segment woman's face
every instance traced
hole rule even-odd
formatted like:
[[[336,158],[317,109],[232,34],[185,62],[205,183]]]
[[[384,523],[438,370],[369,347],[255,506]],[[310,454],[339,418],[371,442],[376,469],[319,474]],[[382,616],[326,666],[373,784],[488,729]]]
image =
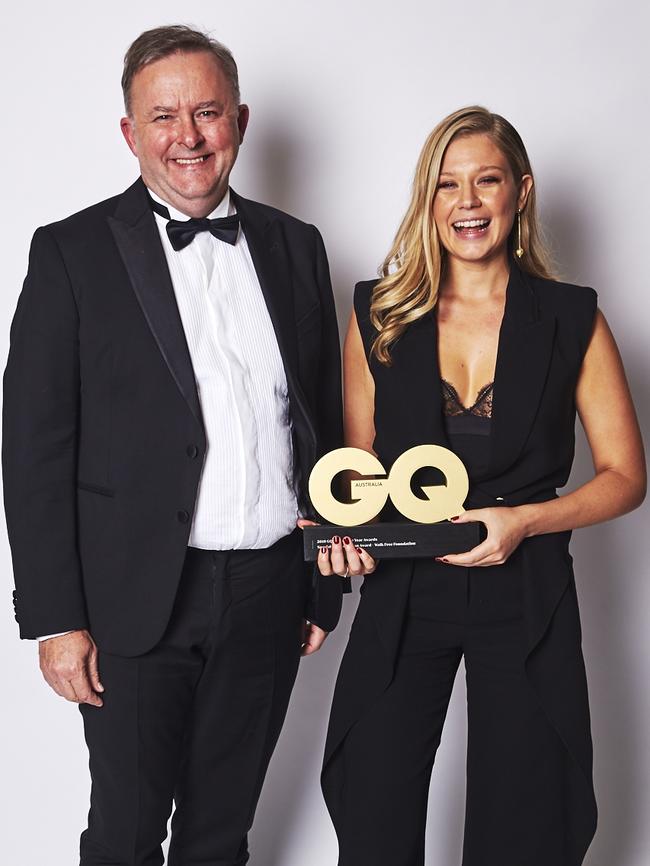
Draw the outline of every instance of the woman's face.
[[[445,153],[433,206],[433,215],[442,245],[450,257],[465,263],[485,263],[507,255],[507,241],[518,208],[523,208],[533,183],[531,175],[526,175],[517,184],[506,158],[488,134],[475,134],[461,137],[451,142]]]

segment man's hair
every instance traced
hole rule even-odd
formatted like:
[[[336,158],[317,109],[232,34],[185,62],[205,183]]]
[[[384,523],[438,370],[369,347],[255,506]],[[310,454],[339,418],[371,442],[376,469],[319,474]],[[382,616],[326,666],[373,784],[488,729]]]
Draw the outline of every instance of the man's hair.
[[[121,82],[126,113],[131,115],[131,88],[134,76],[146,65],[176,53],[186,53],[209,52],[214,56],[232,87],[232,92],[238,106],[240,97],[237,65],[232,54],[226,46],[202,32],[185,25],[170,25],[160,27],[143,32],[129,47],[124,58],[124,67]]]

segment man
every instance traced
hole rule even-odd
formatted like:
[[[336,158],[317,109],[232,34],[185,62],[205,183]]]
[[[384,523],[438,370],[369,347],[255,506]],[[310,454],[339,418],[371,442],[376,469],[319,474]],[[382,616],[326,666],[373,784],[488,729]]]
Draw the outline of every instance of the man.
[[[169,858],[171,866],[244,864],[248,859],[246,840],[264,775],[283,721],[300,654],[316,651],[339,617],[341,580],[315,577],[305,571],[296,517],[307,512],[306,479],[319,454],[342,444],[338,334],[325,252],[318,230],[272,208],[243,199],[228,188],[229,179],[250,114],[240,101],[236,65],[228,49],[201,33],[175,25],[144,32],[127,51],[122,81],[127,115],[120,123],[124,137],[140,163],[141,177],[125,193],[35,232],[28,272],[13,324],[5,384],[3,459],[6,511],[16,579],[15,605],[22,638],[40,639],[40,668],[55,692],[81,705],[93,785],[88,826],[81,838],[81,864],[161,864],[167,817],[176,801]]]

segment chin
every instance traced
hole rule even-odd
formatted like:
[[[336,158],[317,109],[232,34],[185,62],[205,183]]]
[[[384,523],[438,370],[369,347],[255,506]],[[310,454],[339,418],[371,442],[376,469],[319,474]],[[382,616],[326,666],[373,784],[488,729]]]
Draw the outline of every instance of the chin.
[[[493,256],[494,250],[481,250],[477,249],[471,250],[464,249],[462,250],[457,250],[451,251],[451,255],[459,261],[478,262],[490,259]]]

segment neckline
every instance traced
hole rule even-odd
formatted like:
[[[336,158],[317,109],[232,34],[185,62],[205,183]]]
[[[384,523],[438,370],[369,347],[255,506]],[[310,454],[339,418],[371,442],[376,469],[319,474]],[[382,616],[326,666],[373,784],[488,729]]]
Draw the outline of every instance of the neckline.
[[[440,368],[439,345],[439,323],[437,313],[437,309],[433,309],[436,335],[436,360],[438,377],[442,385],[448,388],[452,397],[464,413],[471,412],[489,392],[493,389],[497,375],[502,334],[506,320],[510,279],[509,279],[506,289],[503,310],[497,333],[495,360],[494,368],[491,379],[479,389],[473,403],[469,406],[465,405],[460,398],[459,393],[453,383],[443,377]]]
[[[484,385],[478,390],[476,398],[470,406],[467,406],[461,401],[457,390],[452,383],[441,376],[440,380],[442,384],[450,393],[452,399],[462,411],[461,414],[471,415],[476,414],[474,411],[486,398],[493,390],[494,386],[494,380]]]

